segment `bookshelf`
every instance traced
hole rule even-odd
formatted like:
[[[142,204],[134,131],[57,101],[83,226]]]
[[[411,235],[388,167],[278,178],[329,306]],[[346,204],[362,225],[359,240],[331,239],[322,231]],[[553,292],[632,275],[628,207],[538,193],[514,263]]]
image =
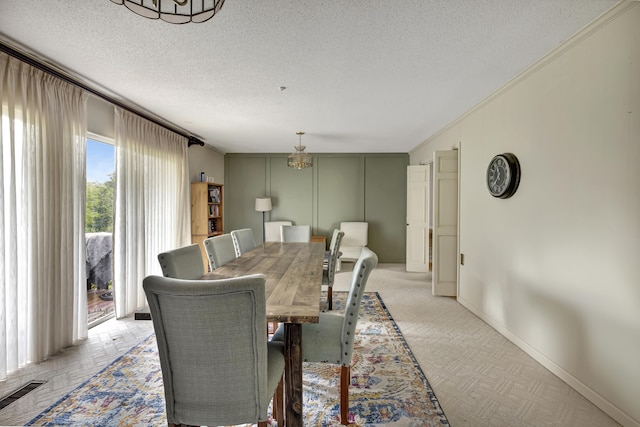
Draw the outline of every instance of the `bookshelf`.
[[[209,182],[193,182],[191,185],[191,227],[192,243],[199,243],[202,254],[204,265],[208,266],[208,258],[202,242],[207,238],[225,233],[224,232],[223,211],[223,185]]]

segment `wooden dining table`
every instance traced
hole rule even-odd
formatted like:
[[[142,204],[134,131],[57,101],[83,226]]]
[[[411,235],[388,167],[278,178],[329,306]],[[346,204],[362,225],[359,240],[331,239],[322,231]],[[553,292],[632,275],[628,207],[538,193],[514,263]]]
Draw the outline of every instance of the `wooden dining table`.
[[[301,427],[303,419],[302,408],[302,368],[301,346],[302,342],[302,323],[318,323],[319,319],[322,276],[325,245],[317,242],[305,243],[292,243],[266,242],[224,265],[204,275],[202,279],[216,279],[243,276],[249,274],[264,274],[266,278],[266,305],[267,321],[283,323],[285,328],[285,427]]]

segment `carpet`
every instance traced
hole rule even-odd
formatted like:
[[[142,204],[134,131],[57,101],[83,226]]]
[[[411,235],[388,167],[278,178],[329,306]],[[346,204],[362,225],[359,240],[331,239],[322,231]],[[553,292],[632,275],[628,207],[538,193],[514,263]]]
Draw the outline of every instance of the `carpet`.
[[[376,292],[363,295],[361,316],[358,321],[352,368],[352,381],[350,389],[350,411],[353,415],[353,425],[360,426],[386,425],[405,426],[450,426],[428,381],[383,302]],[[156,336],[152,335],[29,422],[28,425],[167,426],[161,372],[157,355]],[[303,409],[305,426],[339,426],[339,367],[333,364],[304,363]],[[342,310],[347,292],[334,292],[334,310]]]

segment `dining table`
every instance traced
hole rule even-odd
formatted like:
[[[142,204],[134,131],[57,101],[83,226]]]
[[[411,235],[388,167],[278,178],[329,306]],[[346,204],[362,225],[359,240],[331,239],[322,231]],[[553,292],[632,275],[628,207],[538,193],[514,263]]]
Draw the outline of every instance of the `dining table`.
[[[276,242],[265,242],[224,265],[205,274],[202,279],[217,279],[235,277],[251,274],[263,274],[266,278],[266,321],[284,323],[285,333],[285,370],[284,377],[285,427],[302,427],[303,418],[302,349],[302,324],[319,322],[321,289],[325,244],[317,242],[302,243]]]

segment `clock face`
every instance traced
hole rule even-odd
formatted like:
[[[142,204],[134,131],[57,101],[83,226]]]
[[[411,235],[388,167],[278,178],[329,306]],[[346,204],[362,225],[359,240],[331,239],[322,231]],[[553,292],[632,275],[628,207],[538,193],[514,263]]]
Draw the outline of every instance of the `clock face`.
[[[516,157],[510,153],[505,153],[494,157],[490,162],[488,167],[486,176],[488,189],[491,195],[498,198],[507,198],[512,196],[515,192],[519,183],[520,175],[519,163]]]

